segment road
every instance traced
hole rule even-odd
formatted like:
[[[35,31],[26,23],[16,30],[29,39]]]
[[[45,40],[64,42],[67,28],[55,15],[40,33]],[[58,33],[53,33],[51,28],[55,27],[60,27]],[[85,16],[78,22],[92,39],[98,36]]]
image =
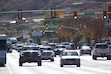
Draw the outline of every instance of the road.
[[[84,55],[80,57],[81,59],[81,67],[77,67],[74,65],[64,65],[64,67],[60,67],[60,60],[59,56],[55,57],[55,61],[53,62],[48,61],[50,60],[43,60],[42,62],[42,66],[37,66],[37,63],[24,63],[22,67],[19,67],[18,60],[19,62],[18,57],[19,59],[19,53],[15,51],[11,52],[13,53],[7,53],[7,63],[5,67],[0,67],[0,74],[111,74],[111,60],[106,60],[106,58],[98,58],[98,60],[92,60],[92,57],[88,55]]]

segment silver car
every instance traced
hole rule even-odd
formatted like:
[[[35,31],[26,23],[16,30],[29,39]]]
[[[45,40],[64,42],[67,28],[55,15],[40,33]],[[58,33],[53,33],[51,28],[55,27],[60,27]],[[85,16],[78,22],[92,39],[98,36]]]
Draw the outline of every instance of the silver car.
[[[52,46],[45,46],[38,48],[42,51],[41,52],[42,57],[41,55],[42,60],[51,60],[53,63],[54,59],[54,52],[52,48],[50,47]]]
[[[61,56],[60,61],[60,67],[63,67],[63,65],[77,65],[77,67],[80,67],[80,56],[79,56],[77,51],[75,50],[64,50],[61,55],[60,58]]]
[[[92,47],[85,45],[81,47],[80,51],[80,55],[88,54],[91,55],[91,48]]]

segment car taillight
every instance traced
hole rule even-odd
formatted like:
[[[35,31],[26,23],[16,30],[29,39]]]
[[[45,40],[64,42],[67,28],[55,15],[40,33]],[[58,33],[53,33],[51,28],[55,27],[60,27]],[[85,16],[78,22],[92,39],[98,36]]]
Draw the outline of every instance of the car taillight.
[[[53,57],[54,53],[54,52],[52,52],[51,54]]]
[[[41,56],[41,52],[38,52],[38,56]]]
[[[111,53],[111,47],[110,49],[110,55]]]
[[[20,52],[20,55],[23,56],[24,54],[24,52]]]

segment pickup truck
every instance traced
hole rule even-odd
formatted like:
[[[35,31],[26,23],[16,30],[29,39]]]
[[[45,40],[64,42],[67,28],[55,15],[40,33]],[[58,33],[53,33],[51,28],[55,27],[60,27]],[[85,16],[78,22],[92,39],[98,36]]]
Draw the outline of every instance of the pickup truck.
[[[93,60],[97,60],[97,57],[107,57],[107,60],[111,60],[111,50],[108,45],[107,43],[96,43],[94,47],[93,46],[92,54],[92,58]]]

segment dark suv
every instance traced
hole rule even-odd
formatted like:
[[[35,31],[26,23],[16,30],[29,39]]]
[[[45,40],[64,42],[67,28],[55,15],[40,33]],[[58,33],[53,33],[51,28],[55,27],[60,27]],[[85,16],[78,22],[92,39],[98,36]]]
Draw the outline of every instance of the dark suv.
[[[21,51],[20,52],[19,62],[19,66],[20,66],[24,65],[22,64],[26,62],[32,63],[30,62],[37,62],[39,67],[40,66],[42,65],[41,58],[41,53],[38,48],[37,45],[24,45]]]

